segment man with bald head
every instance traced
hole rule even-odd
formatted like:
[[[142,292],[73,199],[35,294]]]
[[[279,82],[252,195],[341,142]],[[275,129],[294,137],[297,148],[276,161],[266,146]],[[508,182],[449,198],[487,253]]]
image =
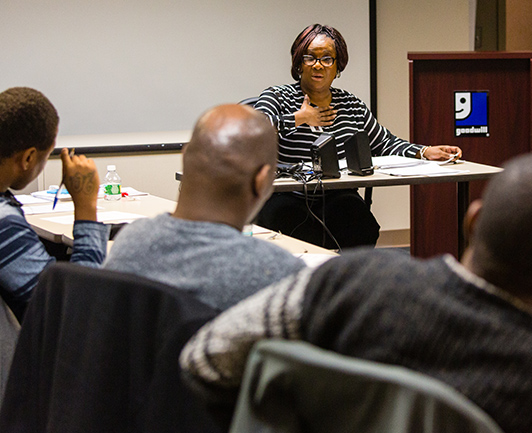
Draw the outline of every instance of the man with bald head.
[[[243,226],[251,221],[271,194],[276,164],[277,148],[277,136],[270,123],[264,115],[246,106],[233,104],[215,107],[202,115],[195,126],[190,142],[185,146],[183,158],[183,175],[177,208],[173,214],[163,214],[154,218],[138,220],[125,227],[117,236],[104,267],[141,275],[192,293],[203,302],[219,310],[223,310],[264,287],[304,268],[304,263],[286,251],[268,242],[242,235]]]

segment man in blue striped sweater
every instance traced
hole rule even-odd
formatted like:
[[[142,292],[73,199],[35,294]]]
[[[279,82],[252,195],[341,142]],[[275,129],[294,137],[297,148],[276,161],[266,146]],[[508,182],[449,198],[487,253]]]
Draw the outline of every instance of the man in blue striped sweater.
[[[59,118],[56,110],[49,100],[39,91],[24,87],[15,87],[0,93],[0,295],[17,317],[21,319],[34,287],[42,270],[56,259],[50,256],[36,234],[26,220],[21,205],[9,191],[22,189],[35,179],[43,169],[49,156],[54,148],[58,129]],[[96,220],[96,203],[99,184],[99,179],[94,162],[82,156],[69,156],[67,149],[63,149],[61,154],[64,183],[72,197],[75,208],[74,243],[71,261],[90,266],[99,266],[105,257],[108,234],[108,228]]]

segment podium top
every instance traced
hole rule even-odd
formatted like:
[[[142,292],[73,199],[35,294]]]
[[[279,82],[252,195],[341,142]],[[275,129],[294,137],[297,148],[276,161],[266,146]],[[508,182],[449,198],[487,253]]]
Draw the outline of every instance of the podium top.
[[[532,59],[532,51],[459,51],[455,52],[408,52],[408,60],[472,60],[495,59]]]

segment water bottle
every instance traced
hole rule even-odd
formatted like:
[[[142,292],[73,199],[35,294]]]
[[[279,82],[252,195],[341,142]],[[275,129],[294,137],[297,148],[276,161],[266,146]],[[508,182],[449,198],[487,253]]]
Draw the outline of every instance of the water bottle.
[[[107,173],[104,180],[104,198],[111,201],[120,200],[121,196],[121,179],[117,173],[115,165],[107,165]]]

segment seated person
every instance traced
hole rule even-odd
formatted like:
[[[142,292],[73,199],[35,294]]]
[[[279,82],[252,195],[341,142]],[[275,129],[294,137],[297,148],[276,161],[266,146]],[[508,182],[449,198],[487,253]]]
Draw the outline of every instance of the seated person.
[[[251,221],[271,193],[276,166],[277,138],[274,130],[264,115],[242,105],[223,105],[207,111],[196,124],[190,142],[185,146],[183,158],[183,175],[177,208],[173,214],[165,213],[151,219],[138,220],[123,228],[118,234],[104,267],[126,272],[136,273],[192,293],[205,303],[215,308],[223,310],[270,284],[302,269],[305,265],[302,261],[274,244],[241,234],[243,226]]]
[[[532,377],[532,242],[531,235],[532,211],[532,154],[514,160],[490,182],[481,201],[471,203],[465,221],[470,243],[460,262],[450,255],[420,261],[401,252],[361,248],[332,259],[316,269],[307,269],[265,289],[230,309],[200,329],[182,351],[180,363],[199,388],[216,389],[224,396],[238,390],[249,351],[255,342],[264,338],[279,338],[303,340],[320,347],[346,355],[382,363],[398,365],[429,375],[452,386],[487,412],[506,433],[532,432]]]
[[[291,48],[292,61],[291,74],[295,83],[270,87],[263,91],[254,108],[265,113],[278,131],[279,141],[278,162],[288,164],[311,162],[311,144],[324,132],[334,135],[340,160],[345,158],[345,142],[359,131],[368,132],[372,156],[394,155],[435,160],[443,160],[461,157],[461,149],[455,146],[426,146],[410,143],[393,135],[384,126],[380,125],[363,101],[348,91],[331,86],[348,64],[348,54],[346,42],[338,30],[326,25],[315,24],[307,27],[297,36]],[[258,215],[257,224],[327,248],[344,248],[362,245],[376,245],[380,227],[367,205],[354,188],[305,194],[298,192],[274,193]],[[310,213],[308,208],[324,222],[330,233]]]
[[[50,256],[36,234],[26,220],[21,205],[15,198],[9,189],[17,190],[22,189],[35,179],[43,169],[49,156],[54,148],[58,129],[59,118],[56,110],[49,100],[41,93],[31,88],[15,87],[0,93],[0,295],[20,321],[41,271],[56,259]],[[67,149],[63,149],[61,154],[64,183],[72,197],[75,209],[74,244],[70,261],[89,266],[99,266],[105,258],[108,236],[108,227],[96,221],[96,204],[99,185],[99,178],[94,162],[81,155],[69,156]]]

